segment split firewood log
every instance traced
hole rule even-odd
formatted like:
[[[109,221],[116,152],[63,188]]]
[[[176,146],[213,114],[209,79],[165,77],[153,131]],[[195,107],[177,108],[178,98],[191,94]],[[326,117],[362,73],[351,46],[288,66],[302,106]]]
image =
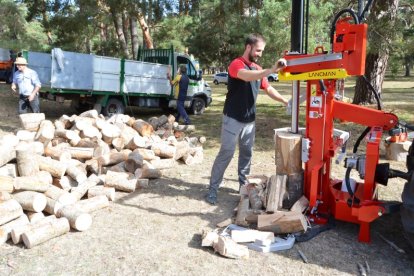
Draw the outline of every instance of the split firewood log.
[[[77,207],[75,204],[71,205],[63,206],[63,207],[59,209],[56,216],[59,218],[65,217],[69,222],[71,228],[72,228],[79,231],[84,231],[90,228],[90,227],[92,223],[92,219],[91,215]]]
[[[156,168],[150,163],[148,161],[144,161],[144,165],[143,165],[142,169],[137,169],[139,175],[141,176],[138,178],[144,178],[153,179],[160,178],[162,175],[162,171]],[[137,172],[135,173],[136,175],[137,173]]]
[[[22,207],[19,203],[19,202],[14,199],[9,199],[0,203],[0,225],[2,225],[15,219],[23,215],[23,211]]]
[[[41,171],[36,174],[32,176],[28,176],[16,177],[14,180],[14,190],[17,191],[28,191],[43,192],[47,191],[47,190],[52,182],[52,177],[50,173],[46,171]]]
[[[35,131],[22,130],[18,130],[16,133],[16,136],[20,142],[24,141],[29,142],[33,142],[35,137],[36,133]]]
[[[119,137],[121,133],[120,129],[116,126],[115,125],[106,123],[105,125],[104,123],[102,130],[101,128],[102,137],[103,141],[109,144],[111,144],[112,140],[115,138]]]
[[[122,152],[114,152],[116,153],[111,153],[103,155],[98,158],[98,161],[101,166],[107,166],[117,164],[124,161],[128,158],[128,154],[126,154]]]
[[[96,147],[95,148],[94,152],[93,157],[98,158],[102,156],[110,153],[110,149],[109,145],[102,141],[98,141],[98,146]]]
[[[53,185],[50,185],[48,189],[44,194],[45,196],[50,198],[58,202],[63,205],[68,205],[73,203],[76,202],[77,199],[76,198],[73,194],[68,192]]]
[[[65,150],[68,150],[73,158],[82,161],[90,159],[94,156],[94,148],[76,147],[69,147]]]
[[[155,155],[154,151],[150,150],[151,149],[138,148],[133,151],[139,154],[143,157],[143,159],[148,161],[150,160],[159,159],[159,157]]]
[[[55,125],[57,129],[58,128],[57,125],[63,125],[64,127],[62,128],[67,129],[68,129],[72,127],[74,121],[73,118],[70,117],[64,114],[60,118],[55,121]]]
[[[165,159],[156,159],[149,161],[151,165],[155,168],[159,170],[171,168],[175,167],[178,163],[177,162],[174,158],[167,158]]]
[[[71,154],[68,149],[63,147],[49,146],[47,147],[45,147],[45,156],[50,157],[56,160],[61,161],[65,160],[70,159],[72,158]]]
[[[23,209],[23,210],[35,212],[42,212],[45,208],[47,202],[46,198],[44,194],[38,192],[28,191],[23,191],[21,192],[17,192],[12,195],[15,200],[20,204]]]
[[[29,223],[29,221],[26,215],[24,214],[19,217],[7,223],[0,226],[0,246],[11,238],[11,232],[14,228],[19,227],[23,225],[28,225]]]
[[[89,126],[81,130],[80,135],[81,138],[87,138],[94,139],[94,138],[98,139],[102,139],[102,133],[99,131],[100,130],[92,125],[89,125]]]
[[[217,243],[213,243],[213,247],[215,251],[219,253],[219,254],[228,258],[236,259],[243,258],[249,258],[249,251],[247,247],[243,245],[238,244],[229,237],[219,236],[218,239]]]
[[[115,188],[102,186],[98,185],[100,186],[91,187],[88,191],[88,198],[90,198],[103,195],[107,197],[109,201],[114,201],[115,199]]]
[[[45,217],[43,213],[44,212],[32,212],[28,211],[27,213],[26,211],[27,218],[29,219],[30,223],[34,224],[35,223],[41,220]]]
[[[0,191],[0,203],[4,202],[8,200],[12,199],[12,198],[11,194],[5,191]]]
[[[86,170],[85,170],[79,166],[70,165],[70,163],[69,162],[65,163],[68,164],[66,171],[66,174],[76,181],[79,184],[83,182],[87,179]]]
[[[81,138],[78,133],[72,130],[62,129],[56,129],[54,134],[56,137],[60,137],[65,139],[69,141],[70,145],[75,146],[80,142]]]
[[[51,120],[44,120],[40,123],[39,128],[34,138],[34,139],[43,143],[47,143],[54,138],[55,127]]]
[[[0,166],[2,166],[6,164],[12,160],[16,158],[16,154],[15,147],[11,145],[4,144],[0,144]]]
[[[39,156],[40,155],[36,156],[39,164],[39,169],[45,171],[49,172],[52,176],[60,178],[61,177],[65,174],[67,166],[65,164],[53,159],[49,157]]]
[[[74,187],[78,186],[78,182],[71,177],[66,175],[59,178],[53,178],[53,180],[52,184],[68,192]]]
[[[135,151],[132,151],[128,156],[127,160],[125,160],[124,166],[127,171],[133,173],[134,173],[137,168],[141,168],[143,164],[143,157],[139,152]]]
[[[84,200],[79,201],[73,205],[75,206],[75,207],[87,213],[90,213],[100,209],[105,208],[109,206],[109,201],[106,195],[98,195],[97,196],[89,198]]]
[[[97,119],[99,115],[97,111],[98,110],[92,109],[87,111],[86,111],[80,114],[79,113],[79,117],[84,117]]]
[[[26,113],[24,114],[20,114],[19,117],[21,124],[24,130],[35,131],[37,131],[39,128],[40,124],[44,119],[45,121],[45,114],[43,113]]]
[[[72,188],[71,193],[77,199],[75,200],[80,200],[87,192],[90,188],[96,186],[101,181],[100,178],[95,175],[90,175],[85,181],[81,183],[76,187]]]
[[[166,143],[155,143],[151,145],[151,150],[154,151],[155,155],[156,155],[162,158],[174,158],[177,149],[176,148],[176,147],[169,145]]]
[[[85,163],[87,172],[94,174],[99,174],[99,163],[97,159],[93,158],[94,159],[86,160]]]
[[[119,172],[128,172],[126,168],[125,167],[125,161],[123,161],[115,165],[108,167],[107,166],[108,171]]]
[[[28,231],[34,227],[38,227],[40,225],[45,224],[51,221],[56,219],[56,216],[53,215],[45,217],[34,223],[27,224],[23,224],[17,227],[13,228],[10,234],[12,240],[14,244],[18,244],[18,243],[22,242],[22,234]]]
[[[34,175],[39,172],[39,165],[38,161],[36,157],[34,157],[35,153],[33,149],[34,148],[29,148],[28,145],[26,146],[21,146],[16,148],[16,158],[18,171],[20,176],[30,176]]]
[[[0,191],[9,192],[7,193],[12,193],[14,190],[14,185],[15,179],[13,177],[7,176],[0,176]]]
[[[19,140],[17,136],[13,134],[7,134],[0,138],[0,145],[6,145],[11,148],[15,147],[20,141]]]
[[[135,191],[136,187],[136,179],[134,178],[130,179],[129,174],[127,173],[108,171],[107,175],[106,175],[104,187],[112,187],[116,189],[117,190],[127,192],[131,192]]]
[[[126,148],[133,150],[137,149],[138,148],[145,148],[148,139],[146,137],[142,137],[141,135],[137,133],[137,134],[133,136],[131,140],[127,143]]]
[[[182,159],[181,158],[189,153],[190,149],[190,144],[186,141],[181,141],[176,144],[176,150],[173,158],[176,160]]]
[[[48,197],[46,197],[47,202],[45,207],[44,212],[49,214],[52,215],[56,215],[57,211],[64,206],[63,205],[63,204],[58,201],[55,200]]]
[[[154,128],[148,123],[140,119],[139,119],[135,121],[132,126],[140,135],[146,137],[144,136],[149,136],[154,132]]]
[[[121,131],[120,139],[121,138],[122,138],[124,142],[126,147],[129,148],[128,146],[131,142],[131,141],[136,135],[140,136],[138,132],[136,130],[129,126],[125,124],[120,124],[122,125],[117,125]],[[129,149],[133,150],[132,148]]]
[[[99,146],[99,141],[101,141],[100,139],[94,138],[82,138],[77,145],[77,147],[86,148],[95,148]],[[102,142],[104,143],[103,140]]]
[[[10,163],[5,165],[1,167],[0,168],[0,176],[4,176],[17,177],[17,165],[12,163]]]
[[[70,231],[69,221],[65,218],[61,218],[52,221],[48,223],[32,229],[24,233],[22,236],[23,241],[26,247],[30,249],[37,245],[64,234]]]

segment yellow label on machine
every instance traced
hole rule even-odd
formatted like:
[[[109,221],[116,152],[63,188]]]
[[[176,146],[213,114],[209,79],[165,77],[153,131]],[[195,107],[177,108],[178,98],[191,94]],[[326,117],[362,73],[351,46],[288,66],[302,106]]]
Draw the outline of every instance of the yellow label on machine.
[[[317,88],[316,84],[312,84],[314,85],[311,85],[311,96],[316,96],[317,94]]]
[[[289,72],[280,72],[278,73],[279,81],[308,80],[330,79],[340,79],[345,78],[349,76],[346,71],[345,69],[330,69],[326,70],[321,70],[308,72],[304,73],[292,74]]]

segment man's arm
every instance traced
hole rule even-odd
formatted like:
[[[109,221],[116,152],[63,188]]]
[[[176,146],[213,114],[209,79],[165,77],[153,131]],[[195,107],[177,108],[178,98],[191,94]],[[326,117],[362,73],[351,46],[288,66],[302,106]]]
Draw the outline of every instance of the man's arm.
[[[28,99],[30,101],[32,101],[38,93],[39,92],[41,87],[41,83],[36,72],[32,71],[34,72],[32,78],[32,82],[35,87],[34,88],[31,94]]]
[[[247,82],[249,81],[253,81],[261,79],[268,76],[268,75],[272,73],[276,73],[285,68],[287,63],[285,59],[281,58],[271,67],[273,68],[258,70],[251,70],[243,69],[239,70],[237,74],[237,78]]]
[[[278,101],[282,103],[286,106],[288,105],[288,100],[287,100],[275,89],[271,86],[270,87],[270,84],[268,88],[264,90],[268,96],[274,100]]]

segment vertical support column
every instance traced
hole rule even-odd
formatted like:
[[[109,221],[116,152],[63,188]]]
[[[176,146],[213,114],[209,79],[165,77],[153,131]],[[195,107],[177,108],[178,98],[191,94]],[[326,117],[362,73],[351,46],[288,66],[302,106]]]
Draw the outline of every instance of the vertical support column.
[[[299,107],[300,87],[300,81],[293,81],[292,84],[292,104],[291,109],[292,107],[291,127],[291,132],[297,134],[298,132],[298,127]]]

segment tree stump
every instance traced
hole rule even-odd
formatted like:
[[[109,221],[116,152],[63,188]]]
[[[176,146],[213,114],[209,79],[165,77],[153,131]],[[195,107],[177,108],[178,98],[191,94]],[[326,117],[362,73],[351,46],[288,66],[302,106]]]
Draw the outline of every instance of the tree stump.
[[[278,131],[275,135],[275,152],[276,170],[276,174],[291,174],[298,173],[302,170],[301,151],[301,134],[295,134],[285,131]]]

